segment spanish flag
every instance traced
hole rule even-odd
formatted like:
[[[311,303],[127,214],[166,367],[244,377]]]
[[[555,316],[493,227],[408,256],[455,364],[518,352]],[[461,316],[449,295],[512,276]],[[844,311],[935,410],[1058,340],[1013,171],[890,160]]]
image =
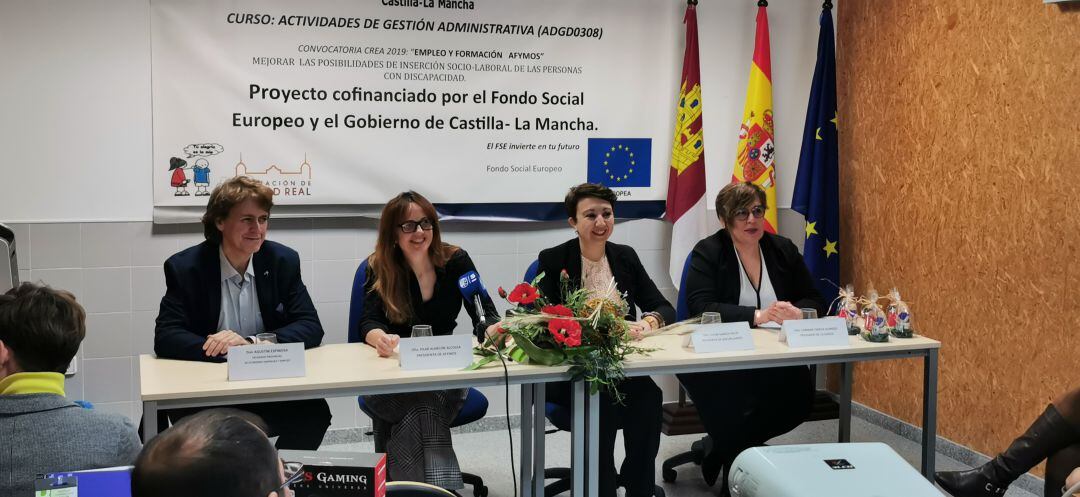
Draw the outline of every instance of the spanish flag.
[[[665,218],[673,223],[669,264],[669,273],[675,286],[679,287],[686,260],[696,243],[708,234],[707,215],[705,196],[706,181],[702,126],[702,111],[697,29],[695,2],[689,2],[685,13],[686,39],[680,92],[677,103],[677,112],[667,196]]]
[[[768,207],[765,217],[765,229],[771,233],[777,233],[777,214],[775,180],[775,162],[774,123],[772,103],[771,62],[768,22],[766,6],[762,5],[758,9],[756,25],[755,48],[751,67],[743,118],[740,128],[736,162],[731,182],[751,181],[765,189]]]

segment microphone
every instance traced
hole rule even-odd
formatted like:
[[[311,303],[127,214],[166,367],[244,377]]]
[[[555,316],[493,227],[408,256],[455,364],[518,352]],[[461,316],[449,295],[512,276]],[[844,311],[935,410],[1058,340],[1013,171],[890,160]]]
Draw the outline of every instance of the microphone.
[[[458,285],[464,299],[472,302],[475,308],[476,312],[482,323],[487,323],[485,312],[482,304],[481,295],[488,293],[475,269],[471,270],[458,278]]]

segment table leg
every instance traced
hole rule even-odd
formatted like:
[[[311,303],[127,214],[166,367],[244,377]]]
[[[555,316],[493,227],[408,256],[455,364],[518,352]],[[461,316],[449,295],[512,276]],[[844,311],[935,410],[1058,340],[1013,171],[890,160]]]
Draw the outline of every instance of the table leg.
[[[922,474],[933,483],[934,479],[936,450],[937,394],[938,368],[938,349],[929,349],[924,360],[924,388],[922,444],[923,448],[922,461]]]
[[[588,434],[587,449],[588,451],[586,460],[587,466],[588,483],[586,496],[599,496],[598,489],[598,481],[599,467],[598,462],[599,440],[599,428],[600,398],[599,393],[594,393],[590,394],[586,392],[588,396],[588,404],[586,413],[588,418]]]
[[[156,402],[143,402],[143,427],[144,443],[148,441],[158,434],[158,411]]]
[[[572,440],[572,497],[585,497],[586,485],[586,442],[589,436],[586,432],[587,386],[584,381],[573,381],[572,386],[573,399],[572,404],[572,428],[571,432]]]
[[[535,414],[533,392],[534,384],[522,384],[520,390],[521,403],[520,416],[520,481],[522,497],[533,497],[533,470],[534,466],[533,461],[535,454],[533,447],[533,438],[534,434],[533,425]]]
[[[534,432],[533,437],[534,455],[533,459],[534,463],[533,473],[534,479],[533,496],[538,497],[544,497],[545,471],[545,461],[546,423],[545,419],[546,407],[546,386],[538,383],[533,390],[534,405],[533,424]]]
[[[838,442],[843,443],[850,442],[851,436],[851,415],[852,393],[854,363],[848,362],[840,363],[840,384],[839,407],[839,425]]]

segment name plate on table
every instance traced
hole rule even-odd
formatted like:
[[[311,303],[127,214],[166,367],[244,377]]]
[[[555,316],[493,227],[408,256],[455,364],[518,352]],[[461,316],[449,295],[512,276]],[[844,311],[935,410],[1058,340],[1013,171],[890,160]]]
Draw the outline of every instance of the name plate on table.
[[[826,317],[828,318],[787,320],[783,322],[780,334],[780,342],[786,342],[791,348],[823,346],[850,346],[845,320],[837,317]]]
[[[458,369],[467,367],[473,360],[472,342],[474,336],[463,334],[448,335],[411,338],[401,338],[399,344],[400,365],[403,370],[414,370],[451,368]]]
[[[695,352],[700,353],[720,352],[753,350],[755,348],[748,322],[733,322],[731,323],[716,323],[697,325],[695,331],[688,336],[685,345],[692,346]]]
[[[306,375],[304,343],[295,343],[247,345],[229,347],[227,356],[229,381],[302,377]]]

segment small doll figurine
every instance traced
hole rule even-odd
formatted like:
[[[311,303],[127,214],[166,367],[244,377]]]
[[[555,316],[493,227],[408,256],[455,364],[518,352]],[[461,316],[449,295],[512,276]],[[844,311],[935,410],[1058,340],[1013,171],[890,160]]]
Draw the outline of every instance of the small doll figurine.
[[[890,334],[898,338],[912,338],[913,332],[909,307],[901,298],[897,289],[893,288],[889,294],[890,303],[887,309],[886,316],[886,326]]]

